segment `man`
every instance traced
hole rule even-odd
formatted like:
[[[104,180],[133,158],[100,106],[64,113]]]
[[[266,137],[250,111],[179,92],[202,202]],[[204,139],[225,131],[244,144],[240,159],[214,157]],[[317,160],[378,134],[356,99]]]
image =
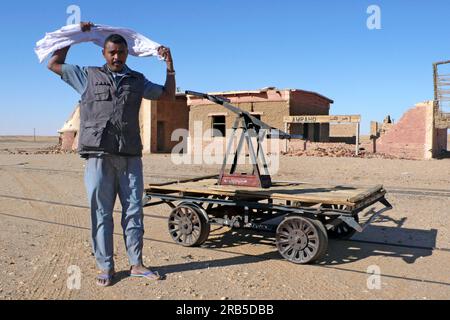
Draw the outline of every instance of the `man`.
[[[165,59],[167,66],[167,75],[164,87],[150,82],[143,75],[128,68],[126,64],[128,53],[127,41],[121,36],[116,34],[108,37],[105,41],[102,53],[107,63],[102,67],[81,67],[64,63],[69,47],[56,51],[49,61],[48,67],[81,94],[79,144],[78,150],[81,156],[87,159],[85,173],[85,185],[91,210],[93,252],[100,271],[95,282],[101,286],[111,286],[114,273],[113,248],[113,209],[117,194],[122,204],[122,216],[121,223],[129,262],[131,266],[130,276],[159,280],[160,276],[144,266],[142,259],[143,237],[144,232],[142,203],[143,189],[142,149],[139,125],[139,111],[142,98],[155,100],[160,99],[175,100],[175,73],[170,49],[162,46],[158,48],[158,54]],[[82,32],[89,32],[94,24],[81,22]]]

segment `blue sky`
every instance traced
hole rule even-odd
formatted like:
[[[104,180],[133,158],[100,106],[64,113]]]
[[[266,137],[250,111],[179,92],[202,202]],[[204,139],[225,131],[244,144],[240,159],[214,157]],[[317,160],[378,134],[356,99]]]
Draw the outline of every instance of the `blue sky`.
[[[281,88],[297,88],[319,92],[335,101],[331,109],[331,114],[362,114],[362,133],[368,133],[370,120],[382,120],[388,114],[397,121],[410,106],[433,97],[432,62],[450,59],[449,22],[450,4],[448,0],[419,1],[415,0],[340,0],[301,1],[297,0],[263,1],[244,0],[138,1],[17,1],[3,1],[0,13],[3,43],[0,53],[2,68],[0,111],[0,135],[31,135],[34,127],[38,135],[54,135],[68,117],[79,98],[76,92],[48,70],[45,63],[39,64],[33,49],[36,42],[47,33],[66,25],[68,5],[74,4],[80,6],[82,20],[98,23],[131,28],[172,49],[177,75],[177,85],[184,90],[209,91],[242,90],[274,86]],[[143,58],[129,57],[128,66],[144,73],[152,82],[165,83],[165,64],[155,58]],[[81,65],[102,65],[103,61],[100,48],[92,44],[81,44],[71,48],[66,62]],[[373,3],[381,8],[381,30],[369,30],[365,24],[369,16],[365,10]]]

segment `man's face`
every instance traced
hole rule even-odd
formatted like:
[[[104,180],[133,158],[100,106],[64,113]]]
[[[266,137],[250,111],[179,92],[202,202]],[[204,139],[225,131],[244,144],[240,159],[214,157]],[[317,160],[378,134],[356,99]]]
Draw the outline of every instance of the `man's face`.
[[[126,62],[128,54],[128,48],[123,44],[118,44],[111,42],[107,42],[102,52],[107,64],[111,71],[116,72],[120,72],[123,68]]]

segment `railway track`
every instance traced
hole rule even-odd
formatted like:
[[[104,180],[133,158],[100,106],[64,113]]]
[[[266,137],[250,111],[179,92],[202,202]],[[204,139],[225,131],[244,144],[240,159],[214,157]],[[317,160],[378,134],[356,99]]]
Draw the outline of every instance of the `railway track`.
[[[409,196],[435,197],[442,198],[450,198],[450,189],[441,189],[419,188],[407,188],[394,186],[384,185],[385,188],[388,192],[390,194]],[[23,164],[15,164],[13,165],[0,165],[0,170],[18,170],[44,172],[52,173],[56,174],[69,173],[73,173],[83,175],[84,170],[80,169],[79,170],[73,169],[55,169],[49,168],[27,167],[22,167]],[[185,179],[194,178],[198,175],[186,175],[180,174],[172,175],[150,174],[144,174],[144,178],[152,179],[157,180],[180,180]]]
[[[12,195],[0,194],[0,198],[7,199],[15,201],[19,201],[32,202],[42,203],[59,206],[71,207],[76,208],[89,209],[89,207],[84,205],[67,203],[55,201],[44,200],[40,199],[36,199],[25,197],[14,196]],[[447,252],[450,252],[450,248],[438,247],[430,247],[413,245],[394,243],[365,240],[364,240],[350,239],[346,241],[362,243],[379,245],[388,246],[400,247],[412,249],[427,250],[435,250]],[[167,220],[167,216],[147,214],[145,212],[144,216],[151,219],[160,219]],[[121,210],[113,210],[117,213],[121,213]]]

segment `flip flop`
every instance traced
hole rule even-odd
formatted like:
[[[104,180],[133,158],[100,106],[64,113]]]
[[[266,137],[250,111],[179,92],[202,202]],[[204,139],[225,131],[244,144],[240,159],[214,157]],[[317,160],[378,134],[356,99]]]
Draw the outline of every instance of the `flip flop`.
[[[98,286],[105,287],[110,286],[112,283],[112,279],[113,281],[114,274],[104,273],[97,275],[96,279],[96,283]],[[100,280],[104,281],[103,283],[98,281]]]
[[[150,271],[143,273],[137,274],[133,274],[130,269],[130,277],[133,277],[146,278],[146,279],[154,281],[155,280],[161,280],[162,278],[157,271]]]

